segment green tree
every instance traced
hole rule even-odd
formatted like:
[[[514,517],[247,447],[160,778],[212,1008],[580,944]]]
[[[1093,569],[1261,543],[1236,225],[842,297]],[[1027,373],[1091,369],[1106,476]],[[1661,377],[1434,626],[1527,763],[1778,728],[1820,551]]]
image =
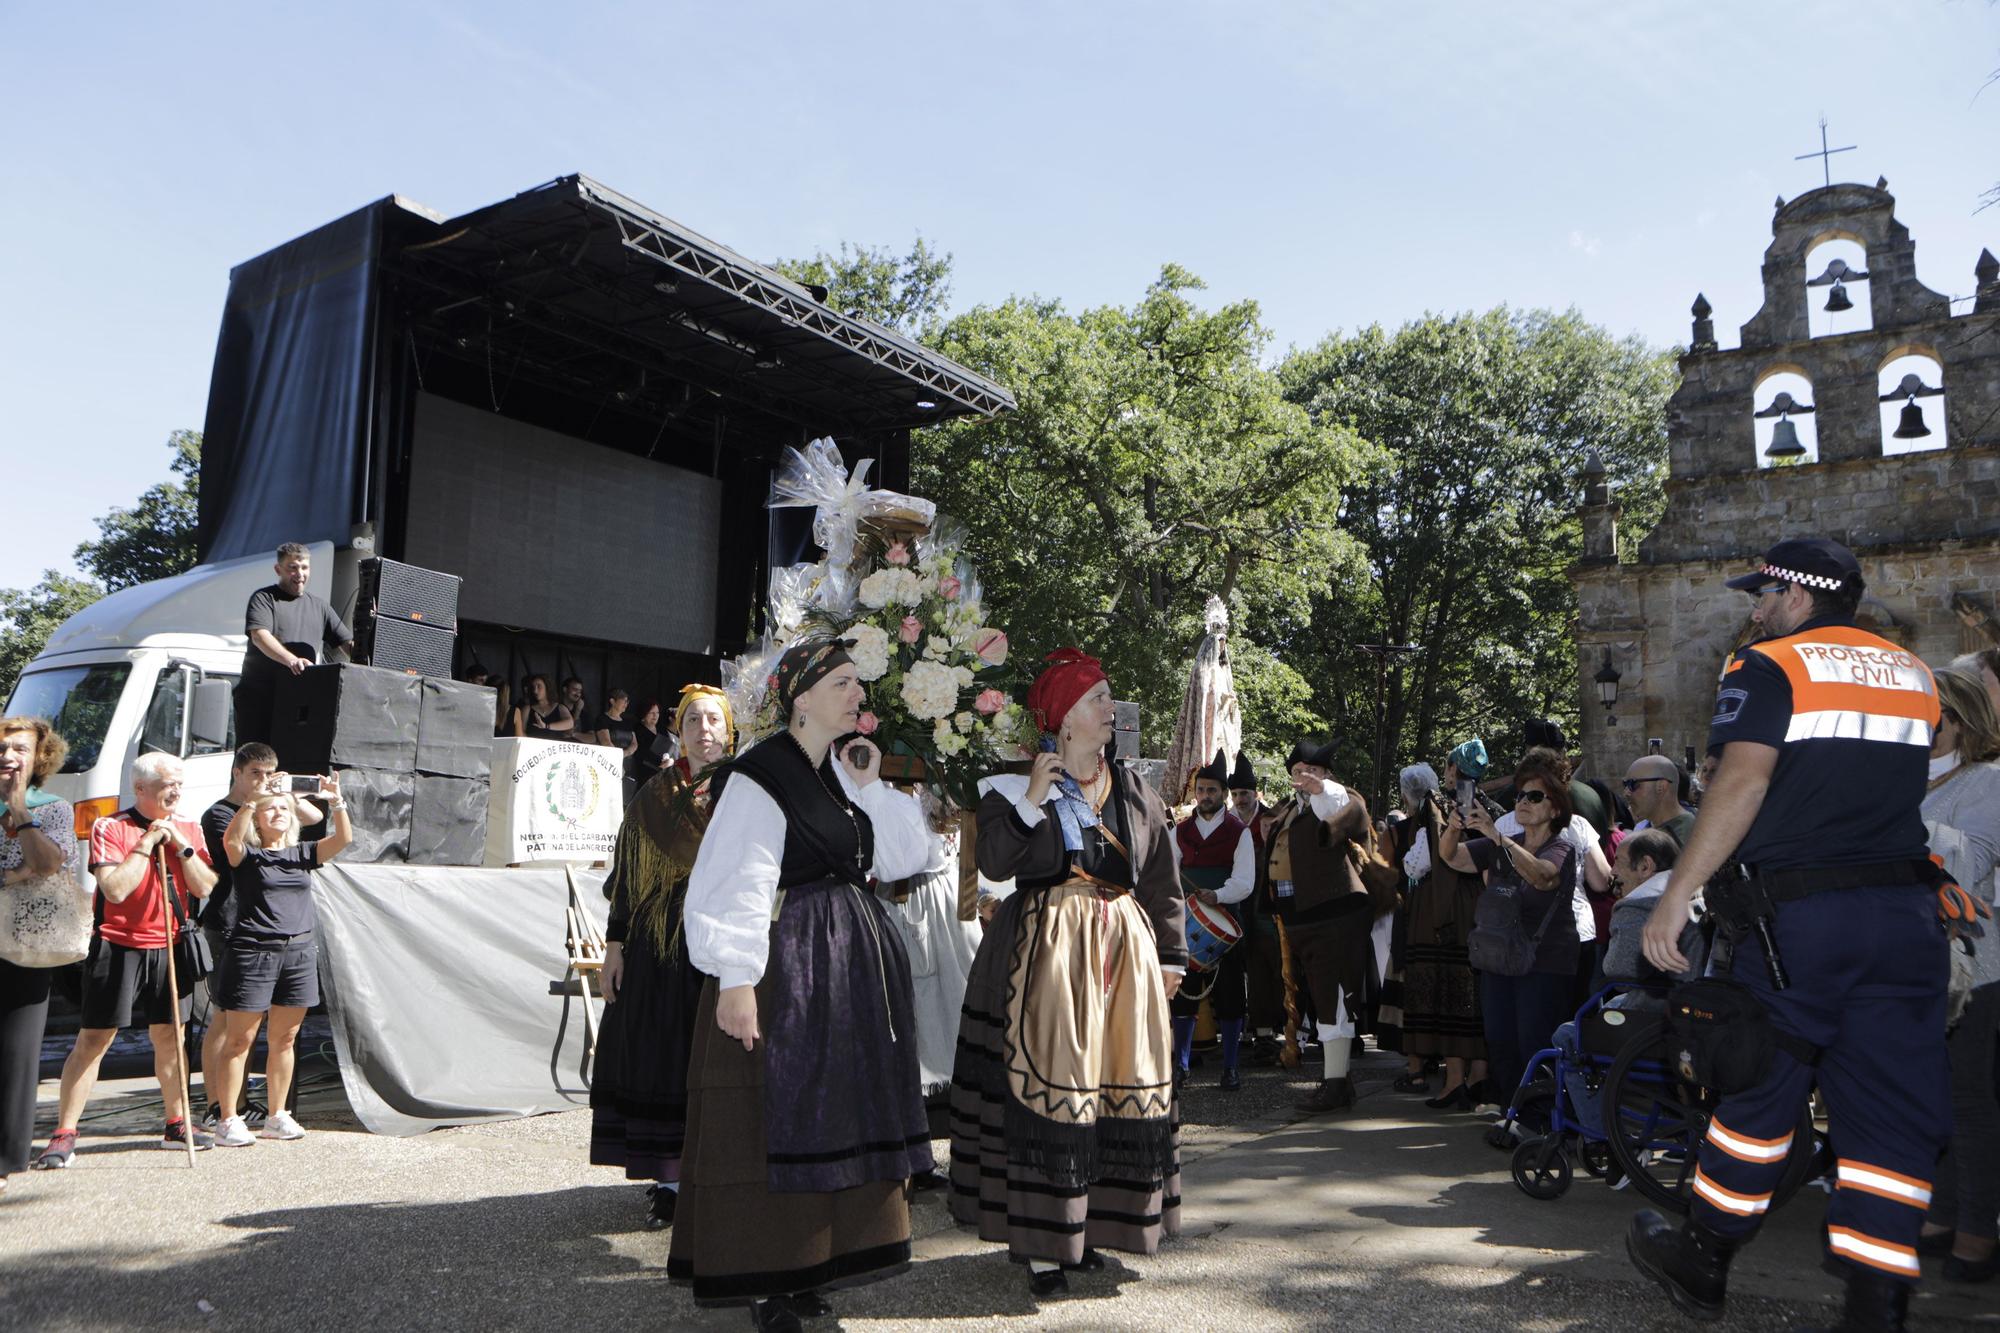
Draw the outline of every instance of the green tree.
[[[844,313],[855,314],[908,336],[924,337],[935,332],[949,303],[951,254],[935,252],[919,234],[908,253],[899,257],[884,247],[857,246],[843,241],[837,254],[821,251],[807,259],[780,260],[774,267],[796,281],[828,288],[827,305]]]
[[[1171,264],[1135,305],[1068,313],[1057,302],[1018,299],[953,318],[933,341],[945,354],[1013,388],[1019,408],[993,421],[960,420],[920,434],[913,442],[914,487],[967,524],[989,600],[1029,667],[1043,652],[1073,641],[1102,657],[1120,695],[1141,703],[1144,746],[1157,755],[1168,741],[1211,592],[1230,602],[1241,687],[1261,706],[1245,719],[1251,749],[1283,748],[1301,726],[1317,726],[1298,667],[1258,650],[1261,627],[1301,617],[1318,598],[1360,575],[1359,550],[1336,526],[1341,484],[1365,466],[1365,451],[1344,427],[1316,421],[1284,396],[1279,378],[1259,361],[1268,339],[1253,301],[1204,311],[1190,298],[1203,284]]]
[[[74,554],[77,563],[111,591],[180,573],[193,566],[196,560],[197,507],[202,438],[199,432],[179,429],[171,434],[166,445],[173,453],[170,478],[147,489],[132,508],[115,508],[98,519],[99,538],[79,544]]]
[[[0,589],[0,699],[10,696],[22,670],[40,652],[51,634],[67,618],[112,591],[185,571],[194,564],[201,433],[179,429],[166,442],[173,455],[170,478],[147,489],[132,508],[115,508],[98,519],[99,538],[78,545],[74,557],[89,577],[75,577],[50,569],[32,589]]]
[[[26,665],[38,654],[52,633],[70,616],[94,603],[104,595],[104,588],[89,580],[47,570],[39,583],[29,589],[0,589],[0,701],[10,697]]]
[[[1374,326],[1290,356],[1281,369],[1289,396],[1321,424],[1348,428],[1378,448],[1377,464],[1347,489],[1340,523],[1364,546],[1374,578],[1340,597],[1321,596],[1307,624],[1279,647],[1288,660],[1318,660],[1330,668],[1313,678],[1316,709],[1341,721],[1346,763],[1366,773],[1374,740],[1375,666],[1354,644],[1390,641],[1421,646],[1388,683],[1385,702],[1389,754],[1375,789],[1384,792],[1398,763],[1436,758],[1458,740],[1479,733],[1502,760],[1519,752],[1520,723],[1532,716],[1553,716],[1574,731],[1577,705],[1573,642],[1575,603],[1567,572],[1580,553],[1578,472],[1592,449],[1602,457],[1625,510],[1622,543],[1629,547],[1658,520],[1666,459],[1665,404],[1676,382],[1673,355],[1631,339],[1617,340],[1573,311],[1516,313],[1503,308],[1480,315],[1424,318],[1392,333]]]

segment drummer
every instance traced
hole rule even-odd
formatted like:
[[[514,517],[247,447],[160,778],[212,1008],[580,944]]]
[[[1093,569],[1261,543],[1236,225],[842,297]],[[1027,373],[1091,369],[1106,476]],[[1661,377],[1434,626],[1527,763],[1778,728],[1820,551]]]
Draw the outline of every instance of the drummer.
[[[1191,975],[1172,1003],[1176,1085],[1185,1083],[1190,1068],[1195,1027],[1201,1000],[1209,999],[1221,1038],[1223,1065],[1219,1086],[1226,1092],[1242,1088],[1237,1059],[1248,1006],[1248,950],[1237,946],[1242,934],[1235,916],[1225,909],[1248,898],[1255,884],[1254,840],[1246,825],[1227,810],[1229,759],[1221,750],[1211,762],[1196,772],[1193,788],[1195,811],[1176,827],[1175,853],[1188,899],[1187,924]],[[1219,942],[1231,946],[1216,959],[1212,951]],[[1205,963],[1205,976],[1194,969]]]

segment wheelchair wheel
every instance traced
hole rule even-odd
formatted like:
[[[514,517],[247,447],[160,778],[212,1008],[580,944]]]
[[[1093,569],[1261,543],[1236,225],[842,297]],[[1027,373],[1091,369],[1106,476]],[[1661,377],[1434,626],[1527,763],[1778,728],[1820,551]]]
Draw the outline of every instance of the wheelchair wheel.
[[[1688,1209],[1699,1146],[1706,1135],[1718,1096],[1681,1081],[1661,1057],[1668,1027],[1664,1017],[1639,1028],[1623,1046],[1608,1071],[1601,1096],[1611,1157],[1640,1193],[1659,1206],[1684,1215]],[[1809,1100],[1800,1105],[1791,1152],[1773,1197],[1773,1207],[1783,1203],[1804,1184],[1817,1150]]]
[[[1511,1161],[1513,1179],[1519,1188],[1532,1198],[1547,1201],[1561,1197],[1569,1188],[1572,1178],[1572,1168],[1559,1136],[1549,1135],[1522,1141],[1516,1148]]]

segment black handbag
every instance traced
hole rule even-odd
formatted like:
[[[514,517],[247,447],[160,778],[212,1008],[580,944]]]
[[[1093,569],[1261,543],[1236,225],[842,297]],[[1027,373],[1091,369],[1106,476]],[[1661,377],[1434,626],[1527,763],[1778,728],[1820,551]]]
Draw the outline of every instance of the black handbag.
[[[1724,977],[1708,977],[1674,987],[1668,994],[1668,1064],[1682,1080],[1726,1096],[1756,1088],[1769,1077],[1776,1052],[1781,1048],[1806,1065],[1818,1063],[1819,1048],[1776,1029],[1763,1002],[1747,986]]]
[[[205,933],[191,924],[177,889],[176,876],[163,873],[162,890],[173,909],[176,925],[172,946],[177,996],[186,997],[192,994],[195,985],[210,975],[214,970],[213,955]],[[160,856],[162,871],[166,869],[166,857]]]
[[[1519,906],[1523,894],[1537,892],[1515,876],[1512,882],[1485,886],[1475,903],[1472,928],[1465,941],[1471,965],[1476,972],[1503,977],[1520,977],[1531,973],[1540,943],[1559,913],[1571,910],[1569,901],[1575,890],[1572,859],[1555,889],[1549,892],[1551,900],[1539,926],[1530,934],[1522,924]]]

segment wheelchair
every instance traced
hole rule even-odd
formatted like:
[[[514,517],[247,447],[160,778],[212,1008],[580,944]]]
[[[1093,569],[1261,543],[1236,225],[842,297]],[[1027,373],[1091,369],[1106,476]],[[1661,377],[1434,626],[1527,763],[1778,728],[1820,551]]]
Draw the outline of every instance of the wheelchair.
[[[1615,1185],[1621,1177],[1656,1206],[1680,1215],[1687,1213],[1699,1148],[1719,1097],[1710,1091],[1683,1082],[1665,1057],[1669,1030],[1664,1010],[1664,988],[1614,982],[1595,993],[1557,1035],[1557,1042],[1533,1055],[1502,1121],[1533,1133],[1516,1144],[1511,1163],[1512,1178],[1523,1192],[1539,1200],[1559,1199],[1572,1185],[1575,1161],[1591,1176]],[[1787,1201],[1812,1175],[1820,1154],[1810,1098],[1802,1101],[1785,1171],[1773,1195],[1773,1208]],[[1659,997],[1661,1004],[1645,1007],[1644,998]]]

